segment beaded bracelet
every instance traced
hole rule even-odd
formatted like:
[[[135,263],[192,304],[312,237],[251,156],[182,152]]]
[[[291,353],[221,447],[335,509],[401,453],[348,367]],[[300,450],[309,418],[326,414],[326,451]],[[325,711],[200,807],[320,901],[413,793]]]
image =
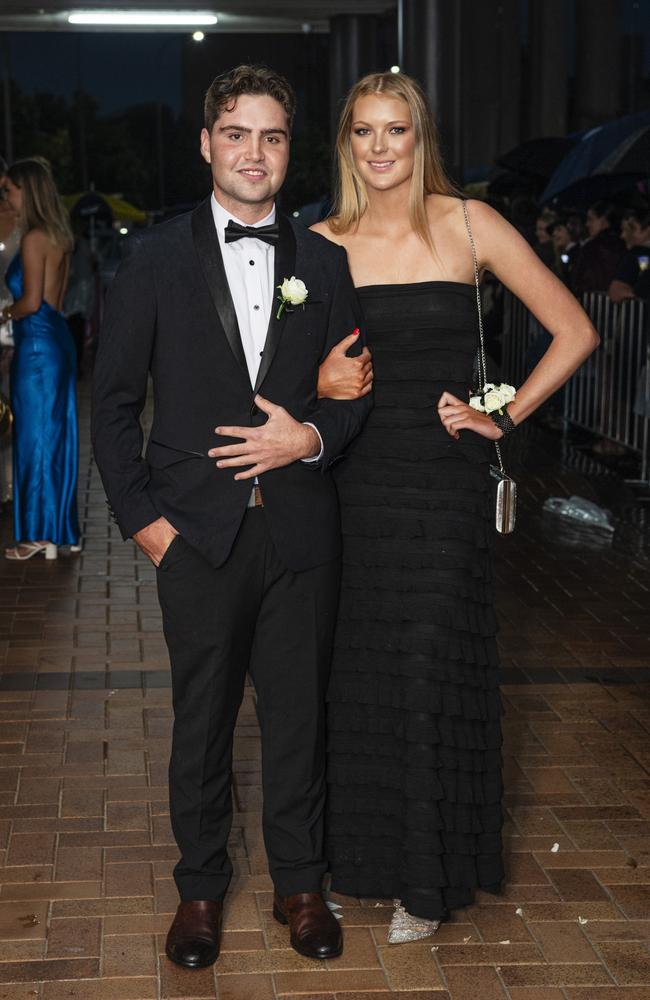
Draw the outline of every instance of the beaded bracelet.
[[[505,407],[501,413],[497,410],[489,412],[490,417],[497,427],[501,430],[504,437],[515,430],[516,426]]]

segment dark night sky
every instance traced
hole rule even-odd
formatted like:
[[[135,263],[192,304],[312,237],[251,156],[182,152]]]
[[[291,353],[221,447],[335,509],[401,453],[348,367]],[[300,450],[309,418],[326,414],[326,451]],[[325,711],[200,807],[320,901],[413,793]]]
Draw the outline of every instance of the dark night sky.
[[[160,97],[177,112],[181,108],[181,42],[189,35],[161,34],[30,32],[11,34],[11,61],[12,75],[21,88],[29,92],[46,91],[69,97],[79,86],[98,100],[101,112],[110,113],[134,104],[149,102]]]
[[[69,97],[79,86],[96,98],[103,113],[118,111],[130,105],[152,101],[162,97],[163,101],[176,111],[180,110],[182,97],[181,52],[183,41],[189,37],[189,32],[177,34],[62,32],[11,33],[11,60],[12,74],[20,86],[27,91],[50,91]],[[650,69],[650,19],[644,15],[648,8],[648,0],[624,0],[624,31],[629,32],[643,32],[645,36],[645,67]],[[527,0],[522,0],[522,15],[527,8]],[[522,21],[522,31],[526,34],[526,17]]]

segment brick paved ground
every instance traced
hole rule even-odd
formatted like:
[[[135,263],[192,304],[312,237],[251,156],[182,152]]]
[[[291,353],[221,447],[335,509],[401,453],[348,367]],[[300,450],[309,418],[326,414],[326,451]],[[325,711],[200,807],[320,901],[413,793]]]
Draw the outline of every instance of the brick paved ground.
[[[533,467],[522,479],[525,508],[515,537],[499,540],[497,550],[504,672],[508,882],[503,897],[482,896],[429,941],[391,948],[384,942],[391,909],[377,901],[340,898],[346,942],[344,957],[323,965],[301,958],[287,947],[286,931],[270,919],[271,894],[259,829],[259,746],[250,691],[240,714],[236,743],[236,814],[231,846],[238,871],[228,903],[223,953],[215,970],[185,973],[162,956],[165,931],[177,903],[170,871],[176,855],[168,821],[166,774],[170,727],[170,687],[152,569],[108,521],[101,485],[84,443],[80,489],[86,544],[84,555],[0,567],[0,1000],[147,1000],[151,998],[254,1000],[299,996],[306,1000],[378,1000],[393,993],[417,1000],[646,1000],[650,997],[650,705],[647,699],[650,663],[646,622],[650,573],[629,524],[613,544],[581,539],[539,516],[538,501],[550,492],[589,491],[581,476],[559,468],[536,443],[529,453]]]

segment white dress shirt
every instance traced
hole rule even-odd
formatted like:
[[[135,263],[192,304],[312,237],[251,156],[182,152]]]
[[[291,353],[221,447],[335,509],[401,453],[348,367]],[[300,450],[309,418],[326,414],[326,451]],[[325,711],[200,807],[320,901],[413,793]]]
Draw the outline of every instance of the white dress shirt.
[[[225,228],[231,220],[242,225],[248,225],[222,207],[212,194],[212,209],[226,275],[234,306],[251,385],[255,385],[265,343],[271,310],[273,306],[275,248],[264,241],[249,237],[245,237],[230,243],[225,242]],[[271,212],[254,226],[266,226],[274,223],[276,219],[275,205]]]
[[[243,237],[230,243],[225,241],[225,229],[229,221],[248,225],[224,209],[213,193],[211,200],[212,211],[223,260],[226,275],[238,323],[241,340],[252,388],[255,384],[261,361],[272,311],[276,308],[274,291],[275,248],[266,242],[250,237]],[[273,224],[276,220],[275,206],[267,216],[255,223],[255,227]],[[323,454],[322,439],[316,427],[310,423],[321,441],[320,454],[302,461],[309,462],[319,461]]]

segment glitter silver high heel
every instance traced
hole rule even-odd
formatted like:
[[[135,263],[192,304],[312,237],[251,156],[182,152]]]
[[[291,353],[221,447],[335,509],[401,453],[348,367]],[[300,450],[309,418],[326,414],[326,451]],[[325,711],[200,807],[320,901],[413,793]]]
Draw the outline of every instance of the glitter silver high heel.
[[[433,935],[438,929],[441,921],[433,921],[411,915],[405,909],[400,900],[396,898],[394,902],[394,912],[388,932],[388,943],[395,944],[422,939]]]

